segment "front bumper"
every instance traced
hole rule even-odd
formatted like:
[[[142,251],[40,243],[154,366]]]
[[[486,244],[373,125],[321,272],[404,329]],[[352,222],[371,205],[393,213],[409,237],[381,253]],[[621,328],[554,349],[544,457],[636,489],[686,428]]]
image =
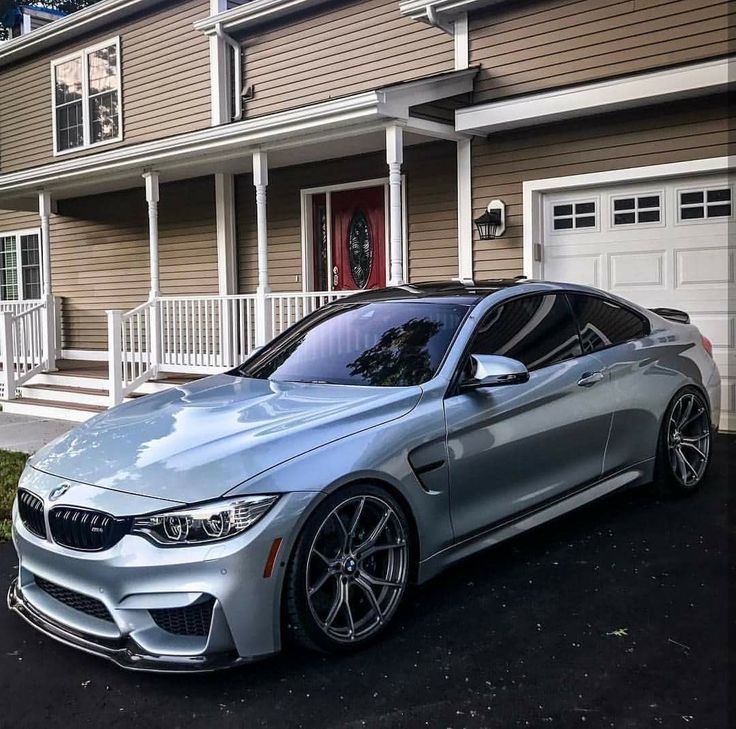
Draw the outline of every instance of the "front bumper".
[[[102,552],[79,552],[30,533],[13,509],[13,539],[19,559],[19,572],[8,593],[8,606],[36,629],[65,644],[108,659],[125,668],[158,671],[209,671],[256,660],[277,653],[281,648],[280,603],[284,569],[291,544],[314,493],[285,493],[270,512],[247,532],[216,544],[165,548],[136,535],[126,535],[114,546]],[[205,603],[210,607],[206,627],[198,632],[178,631],[157,618],[162,612],[173,616]],[[79,486],[72,489],[90,503],[110,513],[128,515],[122,504],[103,503],[108,499],[124,499],[118,492],[110,496],[101,489]],[[271,546],[277,538],[283,539],[274,571],[268,578],[263,573]],[[138,509],[137,497],[125,498],[125,509]],[[86,609],[92,603],[97,611]]]
[[[206,672],[232,667],[249,661],[248,659],[238,656],[236,651],[194,656],[155,655],[147,652],[131,638],[107,639],[77,632],[70,628],[52,620],[26,600],[18,586],[18,578],[11,582],[7,597],[8,608],[17,613],[29,624],[46,635],[66,645],[74,647],[93,655],[105,658],[126,669],[165,672]]]

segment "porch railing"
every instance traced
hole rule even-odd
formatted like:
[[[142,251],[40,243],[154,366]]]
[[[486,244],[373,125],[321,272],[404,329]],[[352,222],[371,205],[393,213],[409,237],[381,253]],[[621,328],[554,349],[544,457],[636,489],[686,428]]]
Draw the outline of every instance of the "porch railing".
[[[44,369],[53,369],[55,362],[55,320],[56,306],[52,297],[39,302],[5,302],[0,310],[0,361],[2,365],[2,377],[0,383],[0,396],[8,400],[16,398],[17,388],[21,386],[34,375]]]
[[[161,369],[171,372],[214,373],[231,368],[244,361],[263,341],[259,341],[259,322],[266,339],[275,337],[287,328],[325,304],[356,292],[338,291],[334,292],[303,292],[218,296],[158,297],[128,312],[108,311],[110,403],[117,404],[146,381],[155,378]],[[258,322],[258,316],[263,316],[265,321]]]

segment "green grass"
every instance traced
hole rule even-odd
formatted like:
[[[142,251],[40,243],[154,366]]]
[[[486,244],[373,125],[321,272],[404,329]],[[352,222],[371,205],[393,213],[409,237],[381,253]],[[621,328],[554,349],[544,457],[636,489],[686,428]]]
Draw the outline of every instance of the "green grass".
[[[28,455],[24,453],[0,450],[0,543],[11,538],[11,508],[16,492],[19,479],[27,459]]]

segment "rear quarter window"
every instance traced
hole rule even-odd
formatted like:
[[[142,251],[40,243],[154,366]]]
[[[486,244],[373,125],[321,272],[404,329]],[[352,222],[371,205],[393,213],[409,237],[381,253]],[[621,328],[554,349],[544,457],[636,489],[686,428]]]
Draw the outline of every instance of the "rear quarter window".
[[[601,298],[578,294],[567,294],[578,324],[584,353],[590,353],[647,336],[650,332],[649,323],[644,317],[627,308]]]

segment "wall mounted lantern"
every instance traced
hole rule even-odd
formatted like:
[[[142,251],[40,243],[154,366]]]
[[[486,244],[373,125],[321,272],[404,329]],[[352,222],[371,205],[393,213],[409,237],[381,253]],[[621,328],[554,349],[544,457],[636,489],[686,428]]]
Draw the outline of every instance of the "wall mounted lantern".
[[[477,229],[480,240],[491,240],[499,237],[504,233],[506,228],[505,219],[505,204],[500,200],[492,200],[488,205],[486,211],[474,221]]]

